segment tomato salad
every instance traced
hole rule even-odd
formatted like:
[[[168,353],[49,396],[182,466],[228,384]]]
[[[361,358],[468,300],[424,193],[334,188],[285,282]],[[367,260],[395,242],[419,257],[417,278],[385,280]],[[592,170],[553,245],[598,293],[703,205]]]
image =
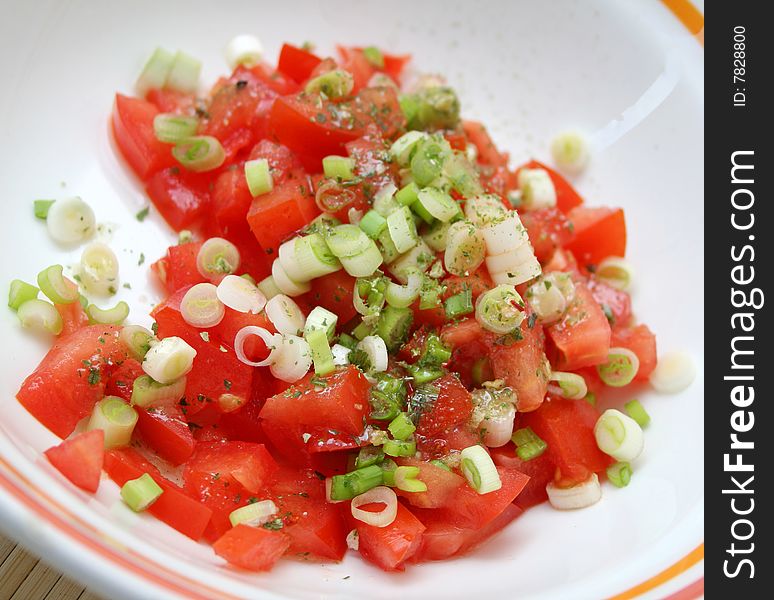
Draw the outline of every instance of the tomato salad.
[[[284,44],[276,67],[263,61],[257,39],[240,35],[227,48],[234,72],[219,79],[206,95],[197,94],[200,63],[186,54],[157,49],[141,74],[136,96],[116,94],[111,128],[121,156],[143,185],[155,209],[180,237],[150,268],[166,291],[166,299],[152,310],[153,330],[126,324],[128,305],[99,308],[90,299],[116,293],[119,261],[107,244],[89,243],[71,280],[59,264],[40,272],[36,285],[15,279],[8,300],[24,326],[54,334],[54,345],[17,394],[24,407],[63,442],[45,453],[52,465],[81,490],[96,492],[103,470],[121,489],[121,498],[134,511],[145,511],[193,540],[206,540],[228,563],[249,570],[268,570],[282,557],[339,562],[349,547],[383,570],[463,555],[531,508],[548,500],[557,509],[583,508],[599,500],[605,479],[618,487],[628,485],[650,416],[633,396],[638,384],[658,380],[655,334],[632,316],[624,214],[621,208],[588,206],[563,175],[534,160],[513,169],[481,123],[461,119],[459,97],[438,77],[405,76],[408,56],[387,54],[374,47],[340,47],[336,58],[318,56],[309,48]],[[82,199],[35,201],[35,212],[55,239],[71,243],[86,241],[96,228],[94,212]],[[581,137],[568,134],[554,145],[558,164],[581,167],[587,153]],[[627,405],[602,412],[596,406],[610,388],[632,390]]]

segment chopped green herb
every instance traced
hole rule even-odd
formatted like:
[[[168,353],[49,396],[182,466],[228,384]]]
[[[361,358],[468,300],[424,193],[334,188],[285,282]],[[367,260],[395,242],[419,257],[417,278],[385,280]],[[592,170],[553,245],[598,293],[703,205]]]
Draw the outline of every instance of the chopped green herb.
[[[148,215],[150,210],[150,206],[147,206],[142,209],[136,213],[135,217],[139,222],[143,222],[144,220]]]

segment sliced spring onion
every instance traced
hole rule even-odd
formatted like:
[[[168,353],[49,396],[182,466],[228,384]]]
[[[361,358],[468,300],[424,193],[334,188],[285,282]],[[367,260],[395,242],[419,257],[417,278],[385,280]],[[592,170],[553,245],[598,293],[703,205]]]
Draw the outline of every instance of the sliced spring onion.
[[[435,188],[424,188],[418,192],[418,203],[433,217],[443,222],[449,222],[460,213],[460,209],[456,202],[449,195],[442,191]]]
[[[369,525],[382,528],[388,526],[394,522],[397,515],[398,505],[397,497],[395,493],[391,488],[384,486],[378,486],[352,499],[351,506],[351,513],[354,518]],[[371,503],[381,503],[385,505],[381,511],[377,512],[373,512],[361,509],[360,507]]]
[[[373,209],[382,216],[385,217],[400,206],[394,197],[397,191],[397,187],[394,183],[390,182],[383,186],[374,194],[373,203]]]
[[[324,331],[328,340],[332,341],[335,335],[335,331],[338,319],[337,315],[326,309],[321,306],[317,306],[308,314],[304,327],[305,334],[313,330],[318,329]]]
[[[574,486],[567,488],[558,487],[554,482],[547,483],[546,490],[549,501],[552,507],[559,510],[571,510],[583,508],[593,505],[601,499],[602,493],[597,474],[592,473],[586,481]]]
[[[636,354],[627,348],[619,347],[611,347],[608,352],[607,362],[596,367],[600,377],[605,384],[612,387],[621,387],[627,385],[633,381],[639,369],[640,361]]]
[[[244,172],[246,181],[251,195],[254,197],[270,192],[273,188],[273,179],[268,161],[265,157],[257,159],[246,161],[244,165]]]
[[[331,347],[331,351],[333,355],[334,365],[337,366],[345,366],[349,364],[349,355],[352,349],[345,346],[341,344],[337,343]]]
[[[306,94],[314,94],[319,93],[324,95],[329,98],[334,99],[346,96],[352,92],[354,85],[354,79],[351,73],[342,69],[334,69],[318,76],[309,81],[305,87]]]
[[[321,181],[317,186],[315,194],[315,201],[318,207],[324,212],[335,212],[345,208],[354,202],[356,198],[355,193],[350,185],[342,183],[332,179],[326,178]]]
[[[279,333],[296,335],[300,332],[304,330],[306,319],[303,312],[296,302],[286,295],[280,294],[269,300],[266,305],[265,310],[267,316]]]
[[[348,549],[352,550],[356,552],[359,550],[359,534],[357,529],[353,529],[346,535],[346,542]],[[374,75],[383,75],[378,73]],[[372,87],[370,84],[368,87]]]
[[[160,141],[165,143],[176,144],[196,135],[199,124],[199,120],[195,117],[175,114],[171,113],[160,113],[154,117],[153,124],[155,136]]]
[[[448,298],[444,301],[444,307],[446,315],[449,319],[454,319],[474,312],[474,308],[472,298],[472,292],[470,288],[465,288],[460,292]]]
[[[573,400],[580,400],[586,397],[588,390],[585,380],[581,375],[574,373],[552,371],[549,381],[557,382],[558,385],[549,385],[550,392],[562,397]]]
[[[523,244],[516,250],[497,255],[491,255],[487,256],[486,261],[487,269],[492,273],[508,272],[517,269],[521,264],[529,262],[533,257],[533,251],[530,244]]]
[[[139,361],[142,361],[153,343],[157,341],[152,332],[143,327],[136,325],[129,325],[122,328],[119,334],[119,339],[134,358]]]
[[[353,305],[359,315],[368,316],[378,315],[384,305],[386,297],[385,292],[389,284],[386,278],[379,276],[380,277],[365,278],[357,279],[353,287]]]
[[[117,291],[119,266],[117,257],[110,247],[100,242],[93,242],[86,247],[81,255],[79,276],[82,284],[88,293],[99,295],[113,294]]]
[[[420,190],[416,183],[411,182],[396,192],[394,198],[397,203],[402,206],[411,206],[418,202],[418,195]],[[394,211],[391,211],[387,214],[390,214]]]
[[[514,252],[520,248],[525,244],[529,243],[526,229],[523,225],[516,211],[510,211],[501,218],[493,221],[481,229],[482,230],[486,244],[488,255],[493,256]]]
[[[400,308],[393,306],[387,306],[380,314],[376,329],[378,335],[384,342],[389,351],[395,351],[404,343],[408,336],[413,320],[413,311],[409,308]]]
[[[502,447],[510,441],[513,433],[514,421],[516,413],[516,408],[511,404],[504,404],[495,412],[486,416],[479,425],[479,429],[483,432],[482,440],[487,447],[492,448]]]
[[[405,402],[407,395],[407,389],[403,380],[386,373],[379,373],[374,376],[376,382],[371,389],[371,395],[369,400],[371,407],[370,419],[385,421],[394,419],[400,411]]]
[[[455,151],[445,162],[443,170],[443,179],[455,190],[465,198],[470,198],[482,194],[484,190],[480,180],[476,165],[476,161],[475,157],[471,159],[467,152]],[[476,148],[472,144],[467,146]]]
[[[225,152],[220,142],[217,138],[210,136],[192,136],[176,144],[172,149],[172,153],[175,159],[188,170],[194,172],[204,172],[216,169],[222,165],[226,157]]]
[[[34,201],[33,205],[35,217],[42,220],[46,220],[50,208],[55,202],[55,200],[49,200],[39,199]]]
[[[283,335],[279,344],[275,360],[270,366],[270,370],[273,376],[286,382],[292,383],[304,377],[309,370],[313,363],[311,351],[308,343],[303,338],[293,335]]]
[[[292,238],[279,246],[278,259],[284,271],[291,280],[302,283],[335,272],[341,268],[341,264],[329,248],[321,234],[317,233],[312,233],[308,235]]]
[[[416,270],[408,275],[408,281],[405,287],[394,282],[390,281],[387,287],[385,296],[387,303],[391,306],[398,308],[406,308],[412,305],[419,295],[424,279],[424,275]]]
[[[359,325],[352,331],[352,335],[359,341],[360,341],[369,335],[374,334],[375,326],[372,320],[365,317],[361,321]],[[352,363],[360,366],[360,364],[356,362]]]
[[[95,229],[96,220],[92,208],[79,197],[73,197],[58,201],[50,206],[46,220],[48,232],[55,241],[66,244],[80,242],[91,236]]]
[[[355,460],[355,468],[358,469],[382,463],[385,457],[383,452],[380,448],[373,446],[366,446],[368,447],[361,448]]]
[[[550,145],[550,150],[553,158],[558,167],[564,171],[571,174],[578,174],[584,169],[588,162],[589,158],[589,148],[587,140],[579,133],[575,131],[567,131],[559,134],[553,139]]]
[[[678,393],[689,387],[696,377],[696,368],[695,363],[691,355],[686,352],[677,351],[667,353],[659,357],[656,367],[650,376],[650,382],[656,391],[671,394]]]
[[[498,221],[505,217],[507,212],[505,206],[498,195],[491,194],[485,194],[470,198],[465,202],[464,209],[465,218],[476,225],[482,227],[488,225],[494,221]]]
[[[89,430],[102,429],[104,433],[104,442],[105,448],[111,448],[125,446],[130,443],[132,434],[138,418],[137,412],[121,398],[114,396],[106,396],[95,404],[87,428]]]
[[[651,421],[651,417],[639,401],[635,399],[624,404],[624,408],[627,414],[633,419],[643,428],[647,426]]]
[[[63,276],[63,267],[60,265],[52,265],[39,273],[37,277],[37,282],[40,289],[46,297],[56,304],[69,304],[78,300],[79,296],[78,288],[76,284]]]
[[[267,300],[277,295],[283,293],[278,287],[275,282],[273,276],[269,275],[269,276],[265,278],[256,284],[256,286],[263,294]]]
[[[418,143],[429,138],[428,134],[420,131],[409,131],[396,140],[390,148],[389,152],[395,162],[400,166],[405,167],[409,165],[412,154]]]
[[[128,304],[124,301],[120,301],[113,307],[104,309],[100,308],[93,304],[89,304],[85,310],[89,318],[90,323],[95,324],[107,324],[118,325],[123,323],[129,315],[130,309]]]
[[[369,46],[362,49],[363,55],[370,65],[379,69],[383,69],[385,65],[384,55],[382,53],[377,47],[373,46]]]
[[[570,274],[553,272],[542,275],[536,282],[529,286],[526,292],[526,297],[531,307],[537,316],[541,323],[548,324],[558,321],[565,313],[575,294],[575,287]]]
[[[400,105],[407,117],[409,129],[431,130],[455,128],[459,121],[460,104],[455,92],[452,88],[441,85],[420,88],[415,94],[405,94],[400,97]]]
[[[340,258],[341,264],[346,272],[353,277],[369,277],[373,275],[381,265],[383,261],[382,255],[375,243],[366,236],[369,242],[367,249],[356,256]]]
[[[536,210],[555,206],[557,201],[556,189],[548,173],[545,169],[528,169],[524,168],[519,171],[518,180],[519,188],[521,192],[521,207],[527,210]]]
[[[335,362],[326,333],[323,329],[313,329],[305,333],[305,338],[310,347],[314,368],[315,374],[319,376],[324,376],[332,373],[335,369]]]
[[[424,273],[428,269],[435,259],[435,255],[429,247],[421,239],[418,244],[408,252],[402,255],[391,263],[389,269],[390,273],[400,282],[404,284],[408,283],[408,277],[411,272],[418,270]]]
[[[642,453],[644,446],[644,435],[641,427],[634,419],[615,409],[607,409],[599,418],[594,428],[594,432],[598,447],[604,452],[619,461],[631,462]]]
[[[388,356],[387,347],[384,340],[377,335],[369,335],[362,339],[356,349],[365,353],[368,358],[370,367],[369,372],[382,372],[386,370],[388,365]]]
[[[398,466],[395,470],[394,475],[395,487],[405,492],[416,493],[426,492],[428,488],[426,483],[416,478],[420,473],[420,469],[415,466]]]
[[[375,210],[371,208],[363,217],[357,225],[372,239],[376,240],[387,227],[387,222],[385,218]]]
[[[508,285],[500,285],[480,295],[476,302],[475,313],[476,319],[483,328],[498,334],[504,334],[509,333],[520,326],[526,315],[524,302],[514,286]]]
[[[121,497],[127,506],[134,512],[141,512],[147,509],[163,494],[163,490],[148,473],[144,473],[139,478],[127,481],[121,488],[120,493]]]
[[[142,363],[143,371],[156,381],[164,384],[173,382],[187,374],[193,366],[193,361],[197,353],[190,345],[181,338],[172,336],[162,339],[148,350]]]
[[[243,313],[257,314],[261,312],[266,304],[267,300],[263,293],[257,288],[255,284],[247,279],[243,276],[227,275],[218,285],[216,291],[217,298],[222,304],[231,309]]]
[[[330,229],[326,236],[325,240],[329,248],[333,255],[340,258],[353,257],[360,255],[370,247],[371,241],[364,231],[357,226],[350,224],[343,224]]]
[[[514,264],[510,267],[498,272],[490,269],[490,274],[494,283],[501,284],[519,285],[533,279],[541,274],[542,270],[541,266],[534,254],[530,244],[529,249],[530,256],[522,261]],[[490,262],[497,257],[487,257],[486,261],[488,270],[490,268]]]
[[[405,440],[394,440],[392,439],[385,441],[382,447],[385,454],[394,457],[413,457],[416,452],[416,441],[412,438]]]
[[[231,39],[225,48],[224,53],[227,63],[232,70],[241,65],[251,66],[258,65],[261,61],[263,54],[263,46],[259,38],[255,36],[247,34],[240,34]]]
[[[444,257],[444,264],[447,271],[453,275],[466,276],[476,270],[484,261],[486,253],[486,247],[483,235],[480,230],[471,223],[466,221],[459,221],[452,224],[448,229],[446,237],[446,245]]]
[[[193,233],[189,230],[183,229],[178,234],[178,245],[181,245],[193,242],[194,238]]]
[[[157,47],[146,63],[135,85],[139,97],[144,97],[150,89],[161,89],[165,87],[173,63],[175,59],[174,54],[160,47]]]
[[[245,364],[255,367],[269,366],[274,363],[276,356],[277,350],[281,344],[281,334],[275,334],[263,328],[255,326],[245,326],[237,332],[234,342],[234,349],[238,359]],[[248,358],[245,352],[244,347],[245,341],[251,336],[259,336],[269,350],[269,354],[267,358],[262,361],[253,361]]]
[[[436,181],[442,173],[445,161],[451,154],[449,147],[445,140],[439,141],[434,137],[422,141],[416,148],[411,159],[410,164],[411,173],[415,182],[418,186],[423,187],[430,185]]]
[[[418,239],[416,227],[410,209],[405,206],[390,214],[387,218],[387,225],[390,236],[398,252],[403,253],[416,246]]]
[[[420,360],[423,364],[441,365],[447,362],[451,359],[452,353],[451,349],[445,345],[438,334],[431,332],[427,337],[424,348]]]
[[[407,440],[413,433],[417,429],[406,413],[401,412],[389,423],[388,428],[389,431],[396,440]]]
[[[40,299],[30,299],[20,304],[17,310],[17,316],[24,328],[39,332],[46,332],[54,335],[58,335],[62,332],[63,326],[63,321],[61,315],[51,303]]]
[[[393,460],[389,458],[385,458],[381,465],[382,472],[384,485],[392,487],[395,487],[395,472],[397,469],[397,463]],[[381,443],[384,443],[388,440],[385,438]]]
[[[523,461],[527,461],[542,455],[547,448],[547,443],[534,433],[535,432],[529,427],[517,430],[513,433],[512,440],[517,447],[516,454]]]
[[[155,381],[147,375],[142,375],[135,379],[132,387],[131,404],[143,407],[156,406],[168,406],[176,403],[185,395],[186,378],[182,377],[167,384],[162,384]]]
[[[414,384],[419,385],[433,381],[443,376],[445,372],[443,368],[433,365],[412,364],[407,365],[406,369]]]
[[[485,494],[502,488],[502,483],[499,474],[491,457],[487,451],[480,445],[475,445],[465,448],[460,454],[461,459],[460,468],[469,485],[479,494]]]
[[[21,280],[15,279],[10,283],[8,305],[12,310],[16,311],[23,303],[37,298],[40,290],[36,287]]]
[[[262,500],[239,508],[233,511],[229,515],[229,520],[232,526],[236,526],[242,524],[252,526],[260,526],[269,521],[275,515],[280,511],[272,500]]]
[[[436,252],[441,252],[446,249],[448,241],[448,233],[453,223],[445,223],[441,221],[437,221],[430,226],[428,230],[422,234],[422,238],[426,244]]]
[[[213,237],[204,242],[198,252],[196,262],[198,272],[205,278],[218,283],[225,275],[234,273],[239,267],[240,263],[240,255],[239,251],[234,244],[223,238]]]
[[[186,323],[198,328],[209,328],[218,325],[225,316],[225,306],[218,298],[218,288],[211,283],[200,283],[193,286],[186,292],[181,301],[180,306],[181,315]]]
[[[229,413],[237,410],[246,403],[245,399],[237,395],[228,393],[223,393],[217,398],[218,406],[223,413]]]
[[[332,501],[348,500],[364,493],[378,486],[382,485],[383,481],[382,468],[378,465],[372,465],[341,475],[335,475],[330,478],[330,497]]]
[[[632,470],[630,464],[626,462],[618,462],[607,468],[606,473],[609,481],[615,486],[621,488],[628,486],[630,482],[632,474]]]
[[[200,61],[181,51],[178,51],[175,56],[166,80],[166,87],[185,93],[192,93],[197,91],[202,64]]]
[[[598,264],[594,274],[597,278],[605,283],[618,290],[627,291],[631,288],[634,276],[634,270],[630,262],[623,258],[619,257],[608,257]]]
[[[348,181],[355,178],[355,162],[354,158],[332,155],[322,158],[323,172],[326,177],[340,181]]]

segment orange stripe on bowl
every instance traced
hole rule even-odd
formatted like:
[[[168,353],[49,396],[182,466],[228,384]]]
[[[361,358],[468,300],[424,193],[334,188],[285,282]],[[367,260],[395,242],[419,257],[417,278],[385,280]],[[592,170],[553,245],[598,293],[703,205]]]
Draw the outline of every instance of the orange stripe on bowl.
[[[610,598],[610,600],[629,600],[655,588],[681,574],[704,558],[704,544],[702,543],[687,555],[669,567],[642,583],[622,593]]]
[[[704,42],[704,16],[694,5],[690,0],[662,0],[663,4],[670,10],[697,39],[702,46]]]
[[[696,581],[688,586],[664,599],[665,600],[694,600],[700,597],[704,594],[704,577]]]

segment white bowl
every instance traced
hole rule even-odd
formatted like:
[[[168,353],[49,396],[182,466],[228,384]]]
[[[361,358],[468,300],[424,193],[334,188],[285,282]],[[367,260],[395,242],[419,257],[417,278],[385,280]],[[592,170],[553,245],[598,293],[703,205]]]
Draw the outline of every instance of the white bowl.
[[[79,194],[92,204],[101,223],[115,223],[112,242],[131,290],[122,289],[120,296],[132,303],[135,321],[158,297],[137,257],[143,252],[149,261],[161,255],[174,236],[155,214],[141,224],[132,217],[148,200],[118,157],[107,132],[114,91],[129,92],[145,57],[157,45],[184,49],[205,60],[205,84],[226,70],[221,51],[233,34],[258,33],[273,60],[282,42],[312,40],[327,51],[336,43],[371,44],[414,54],[418,68],[445,73],[461,94],[465,115],[485,121],[497,142],[518,162],[529,157],[548,159],[548,139],[569,126],[590,132],[596,147],[589,170],[576,183],[590,204],[620,205],[626,209],[630,257],[639,271],[634,299],[637,316],[657,331],[660,350],[687,349],[696,359],[700,374],[691,388],[677,396],[641,395],[654,420],[647,432],[647,448],[627,489],[604,488],[604,500],[587,510],[560,513],[545,506],[529,511],[483,548],[463,559],[411,567],[402,575],[385,575],[350,553],[342,564],[318,565],[282,561],[271,574],[251,575],[226,568],[206,545],[197,545],[151,518],[130,513],[118,501],[117,487],[105,479],[96,497],[74,490],[40,455],[57,440],[22,409],[13,397],[20,383],[42,357],[46,344],[22,332],[10,310],[0,311],[0,326],[6,349],[0,373],[0,526],[47,560],[111,598],[259,598],[468,597],[599,598],[621,594],[663,597],[692,583],[683,598],[700,594],[703,564],[703,48],[667,7],[681,2],[558,1],[554,2],[345,2],[225,2],[77,1],[44,0],[0,6],[0,82],[0,196],[4,204],[0,281],[29,277],[51,262],[76,263],[79,251],[56,247],[32,214],[32,199]]]

